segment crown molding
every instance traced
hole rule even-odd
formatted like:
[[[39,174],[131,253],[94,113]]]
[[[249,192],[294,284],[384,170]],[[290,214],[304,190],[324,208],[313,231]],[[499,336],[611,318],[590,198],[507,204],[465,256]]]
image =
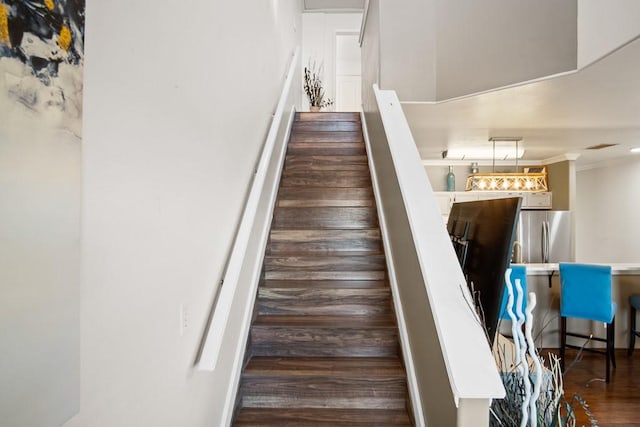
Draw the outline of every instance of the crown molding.
[[[552,164],[561,162],[566,161],[574,161],[578,159],[581,155],[580,153],[566,153],[559,155],[555,156],[542,160],[542,164]]]
[[[494,161],[490,159],[480,160],[474,160],[470,159],[462,160],[432,159],[423,159],[422,162],[424,166],[469,166],[473,163],[477,163],[480,166],[493,166]],[[523,160],[519,159],[517,163],[520,166],[541,166],[546,164],[539,160]],[[495,164],[497,166],[515,166],[516,164],[515,160],[495,160]]]
[[[636,162],[640,163],[640,156],[634,156],[629,156],[619,157],[612,159],[597,161],[592,162],[585,164],[576,165],[576,172],[586,171],[588,170],[621,166],[627,164],[636,163]]]

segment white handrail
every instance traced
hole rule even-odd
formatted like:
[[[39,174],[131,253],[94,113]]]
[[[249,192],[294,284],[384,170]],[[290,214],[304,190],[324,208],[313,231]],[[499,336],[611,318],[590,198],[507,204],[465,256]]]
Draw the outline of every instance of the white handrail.
[[[380,89],[374,84],[374,91],[388,143],[420,266],[451,386],[457,405],[461,399],[488,399],[504,397],[505,392],[479,319],[472,309],[472,299],[442,220],[441,214],[400,103],[394,91]]]
[[[400,335],[400,340],[405,367],[407,375],[409,394],[411,400],[416,427],[423,427],[426,425],[422,409],[420,392],[416,377],[415,366],[406,324],[404,312],[399,293],[394,261],[391,246],[385,213],[382,203],[382,198],[378,179],[378,175],[373,157],[373,152],[367,126],[366,118],[363,109],[360,112],[367,157],[372,181],[372,185],[376,202],[376,206],[381,232],[389,279]]]
[[[231,310],[232,303],[237,287],[256,216],[261,196],[265,188],[267,173],[272,157],[284,111],[291,87],[299,55],[299,48],[296,48],[285,81],[263,149],[262,153],[246,203],[230,256],[219,294],[205,338],[197,365],[198,369],[211,371],[215,369],[219,356],[223,338]]]

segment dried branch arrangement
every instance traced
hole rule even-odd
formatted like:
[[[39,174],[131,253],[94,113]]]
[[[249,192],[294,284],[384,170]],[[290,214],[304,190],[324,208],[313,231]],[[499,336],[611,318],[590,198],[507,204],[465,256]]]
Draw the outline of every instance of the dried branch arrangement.
[[[566,398],[563,388],[563,378],[558,357],[552,354],[549,355],[549,368],[545,367],[544,361],[537,352],[532,338],[533,311],[536,305],[535,293],[529,293],[525,312],[522,311],[522,299],[526,297],[518,278],[513,284],[510,277],[511,269],[507,269],[505,276],[505,285],[508,297],[507,304],[507,312],[512,321],[512,329],[514,349],[513,359],[506,355],[506,348],[497,348],[494,352],[498,366],[505,367],[504,361],[512,361],[512,368],[501,375],[506,392],[506,398],[494,400],[491,407],[490,426],[521,427],[576,427],[576,419],[573,405],[577,404],[583,408],[589,419],[591,426],[598,426],[597,422],[583,398],[576,393],[569,402]],[[515,313],[511,307],[516,307]]]
[[[315,60],[313,64],[309,63],[309,66],[304,68],[304,89],[311,107],[324,108],[333,104],[333,100],[325,97],[325,92],[322,83],[321,76],[323,69],[322,64],[317,70]]]

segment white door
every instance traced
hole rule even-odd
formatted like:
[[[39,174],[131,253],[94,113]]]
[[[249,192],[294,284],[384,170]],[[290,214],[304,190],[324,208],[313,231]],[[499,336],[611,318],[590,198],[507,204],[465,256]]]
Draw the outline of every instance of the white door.
[[[335,111],[359,111],[361,103],[361,58],[359,42],[357,33],[340,33],[336,35],[336,90]]]

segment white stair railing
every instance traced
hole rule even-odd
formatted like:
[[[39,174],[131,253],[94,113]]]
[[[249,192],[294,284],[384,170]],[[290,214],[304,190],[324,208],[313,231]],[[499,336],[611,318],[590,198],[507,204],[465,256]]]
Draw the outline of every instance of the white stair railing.
[[[227,329],[233,301],[239,286],[243,269],[253,269],[251,281],[243,285],[252,287],[253,291],[248,294],[255,297],[255,290],[258,284],[268,233],[278,187],[288,136],[293,118],[293,108],[287,127],[287,132],[283,137],[281,128],[283,117],[288,104],[292,84],[298,65],[299,49],[295,50],[285,81],[256,171],[228,261],[227,266],[203,343],[197,365],[199,370],[214,371],[219,358],[224,336]],[[263,249],[252,259],[246,259],[247,252],[259,215],[262,225],[258,233],[259,246]],[[253,308],[253,299],[245,301],[244,307]],[[261,203],[264,204],[265,197],[268,197],[265,211],[260,210]]]
[[[400,103],[394,90],[380,90],[375,84],[373,88],[378,111],[365,111],[365,126],[370,127],[373,141],[366,143],[371,156],[380,154],[374,160],[383,175],[373,179],[377,201],[388,214],[381,215],[381,226],[385,241],[385,251],[390,253],[390,258],[402,263],[395,274],[407,277],[406,268],[411,261],[405,260],[415,255],[417,276],[425,289],[416,293],[416,280],[403,282],[401,277],[392,277],[391,281],[400,297],[394,299],[400,306],[398,313],[420,313],[430,324],[415,325],[415,318],[409,316],[399,322],[410,332],[405,333],[404,352],[413,355],[407,370],[418,377],[409,379],[410,387],[419,388],[412,392],[419,395],[427,426],[431,424],[481,427],[488,426],[491,399],[504,397],[505,391],[480,320],[474,310],[471,296],[448,234],[443,224],[441,214]],[[429,351],[424,348],[439,344],[442,358],[440,362],[433,360],[422,360]],[[395,247],[387,242],[398,238],[395,232],[402,233],[402,227],[409,228],[406,232],[408,238]],[[425,345],[423,331],[435,329],[430,342]],[[442,390],[432,391],[438,387],[433,378],[448,378],[448,384],[441,382]],[[408,297],[407,285],[414,295],[424,295],[425,302]],[[387,185],[386,195],[381,196],[377,181],[382,185]],[[389,187],[388,180],[393,180],[396,187]],[[384,198],[400,198],[399,203]],[[434,368],[447,371],[434,373]],[[401,198],[395,193],[398,188]],[[390,265],[390,274],[395,269]]]

